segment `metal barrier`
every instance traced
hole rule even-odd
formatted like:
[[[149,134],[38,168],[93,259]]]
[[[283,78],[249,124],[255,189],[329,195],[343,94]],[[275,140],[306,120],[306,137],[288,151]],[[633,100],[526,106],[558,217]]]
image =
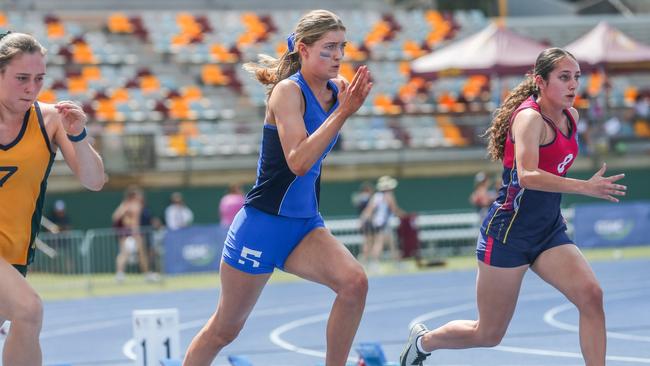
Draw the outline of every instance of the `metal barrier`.
[[[39,251],[36,255],[34,263],[29,267],[28,279],[41,294],[60,296],[85,296],[98,293],[111,293],[111,289],[120,286],[134,286],[134,291],[141,291],[144,284],[148,286],[165,286],[166,281],[178,281],[178,288],[206,286],[217,286],[215,273],[192,273],[185,275],[164,276],[163,260],[164,252],[163,245],[164,231],[156,231],[150,228],[143,228],[135,235],[110,228],[84,231],[69,231],[57,233],[42,232],[39,236]],[[479,217],[476,212],[437,213],[439,214],[423,213],[416,216],[415,223],[423,257],[432,257],[443,258],[448,256],[473,253],[478,233]],[[358,255],[363,243],[363,239],[358,218],[328,219],[325,224],[331,231],[354,255]],[[126,247],[128,254],[126,269],[126,282],[116,276],[116,259],[121,245]],[[146,257],[150,273],[144,273],[140,267],[139,253],[137,249],[139,239],[145,249]],[[572,233],[573,209],[567,209],[562,211],[568,222],[569,233]],[[394,230],[399,226],[399,219],[393,218],[390,224]],[[201,282],[201,275],[207,280]]]

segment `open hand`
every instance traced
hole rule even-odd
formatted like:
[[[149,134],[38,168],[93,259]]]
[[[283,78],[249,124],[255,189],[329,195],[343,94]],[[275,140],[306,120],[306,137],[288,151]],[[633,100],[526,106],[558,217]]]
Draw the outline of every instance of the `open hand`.
[[[356,112],[363,104],[371,89],[373,84],[370,80],[370,73],[367,66],[363,65],[358,69],[349,85],[343,83],[338,94],[338,98],[340,107],[345,114],[349,116]]]
[[[603,163],[602,167],[587,181],[587,190],[586,194],[590,196],[607,200],[613,202],[619,202],[619,199],[613,196],[625,196],[627,188],[625,185],[615,184],[614,182],[624,178],[625,174],[620,174],[608,177],[603,176],[606,170],[606,163]]]

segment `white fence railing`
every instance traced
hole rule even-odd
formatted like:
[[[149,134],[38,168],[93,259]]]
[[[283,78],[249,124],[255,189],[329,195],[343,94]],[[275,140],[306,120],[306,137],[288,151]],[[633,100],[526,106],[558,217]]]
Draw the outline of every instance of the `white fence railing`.
[[[162,266],[164,253],[162,242],[164,233],[154,231],[149,228],[142,229],[138,239],[145,250],[149,270],[156,273],[156,277],[143,277],[137,244],[126,234],[109,228],[83,231],[68,231],[57,233],[42,232],[39,236],[41,243],[34,262],[30,267],[28,277],[40,291],[74,290],[89,293],[102,286],[113,286],[120,285],[120,281],[115,277],[116,267],[116,258],[119,252],[120,245],[128,247],[126,271],[133,278],[138,278],[142,281],[158,282],[164,273]],[[415,220],[422,256],[443,258],[452,255],[473,253],[478,232],[479,218],[477,212],[461,212],[436,214],[424,213],[418,215]],[[364,239],[357,218],[327,220],[326,225],[337,238],[348,247],[355,256],[359,253]],[[573,209],[567,209],[562,212],[569,222],[568,229],[572,232]],[[393,218],[390,224],[395,230],[399,224],[399,219]]]

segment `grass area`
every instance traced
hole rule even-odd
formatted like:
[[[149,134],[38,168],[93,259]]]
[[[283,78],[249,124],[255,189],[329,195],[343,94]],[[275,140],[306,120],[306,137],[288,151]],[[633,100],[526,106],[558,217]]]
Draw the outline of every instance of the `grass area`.
[[[157,282],[148,282],[143,275],[128,275],[123,283],[117,283],[113,274],[96,274],[91,276],[35,273],[29,273],[28,280],[45,300],[55,300],[81,298],[91,296],[111,296],[153,293],[164,291],[217,288],[219,282],[217,272],[209,273],[195,273],[188,275],[166,276]],[[381,275],[387,275],[420,271],[461,270],[476,268],[476,260],[474,255],[445,258],[444,265],[421,268],[417,268],[414,261],[405,261],[397,265],[388,262],[382,266]],[[635,247],[584,250],[584,254],[590,261],[650,258],[650,245]],[[272,277],[270,282],[280,282],[299,281],[298,277],[277,270]]]

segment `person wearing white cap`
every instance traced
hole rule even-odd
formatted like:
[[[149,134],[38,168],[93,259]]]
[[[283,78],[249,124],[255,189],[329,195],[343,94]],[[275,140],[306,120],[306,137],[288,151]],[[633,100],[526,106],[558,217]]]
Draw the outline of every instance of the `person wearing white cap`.
[[[378,179],[375,192],[361,215],[362,221],[369,221],[372,238],[367,246],[364,244],[362,251],[362,262],[369,261],[369,271],[375,271],[379,269],[379,259],[384,250],[385,244],[388,244],[391,252],[392,259],[399,259],[389,223],[393,215],[399,216],[403,216],[404,212],[398,205],[394,194],[394,190],[398,184],[397,180],[389,176],[383,176]]]

